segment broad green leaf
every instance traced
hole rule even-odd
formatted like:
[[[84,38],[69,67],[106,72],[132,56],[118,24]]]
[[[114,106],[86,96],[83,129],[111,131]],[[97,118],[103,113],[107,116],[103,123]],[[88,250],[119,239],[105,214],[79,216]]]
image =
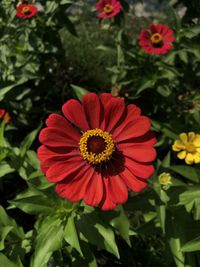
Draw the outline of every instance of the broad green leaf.
[[[11,261],[2,253],[0,253],[0,266],[5,267],[19,267],[19,265],[18,264]]]
[[[0,164],[0,177],[3,177],[7,174],[11,173],[15,171],[15,169],[10,166],[7,162],[3,161],[1,161]]]
[[[61,0],[60,3],[61,4],[59,5],[70,4],[74,1],[70,0]]]
[[[119,258],[119,254],[114,235],[113,230],[99,218],[96,214],[92,212],[92,213],[85,214],[81,216],[80,220],[77,221],[77,225],[79,230],[83,235],[84,237],[84,241],[86,241],[99,247],[104,249],[113,254],[117,257]]]
[[[25,83],[27,80],[27,78],[23,77],[19,80],[19,81],[15,83],[5,87],[0,86],[1,87],[0,92],[0,101],[2,101],[6,93],[7,93],[15,87]]]
[[[194,168],[189,166],[181,165],[175,165],[168,168],[172,169],[171,170],[175,172],[192,181],[198,183],[200,179],[200,173],[197,173],[197,170]]]
[[[176,266],[179,267],[185,267],[185,263],[184,262],[185,260],[183,252],[181,252],[181,248],[180,239],[178,238],[171,237],[169,240],[169,244],[171,249],[172,255],[173,253],[174,261],[176,262]]]
[[[172,254],[177,267],[185,267],[185,256],[181,249],[182,240],[186,239],[185,238],[185,225],[186,227],[185,220],[181,225],[178,219],[180,219],[180,217],[179,216],[175,217],[173,214],[167,213],[166,226],[166,237],[168,240],[171,251]]]
[[[200,186],[192,186],[192,187],[188,189],[188,190],[184,192],[179,195],[179,201],[178,205],[185,205],[187,211],[189,212],[193,211],[194,217],[197,221],[198,220],[200,219]]]
[[[161,167],[168,168],[169,168],[171,159],[171,152],[169,151],[163,160],[161,164],[163,166]]]
[[[200,26],[198,25],[194,25],[196,26],[190,27],[187,29],[183,31],[183,36],[188,38],[190,39],[200,34]]]
[[[81,256],[83,256],[80,245],[79,240],[79,239],[76,227],[75,220],[75,216],[73,212],[70,217],[69,217],[66,225],[64,231],[64,238],[67,243],[68,243],[79,252]]]
[[[34,169],[35,168],[37,170],[41,169],[40,168],[40,162],[37,156],[37,153],[36,152],[32,150],[28,150],[27,153],[28,160]]]
[[[82,100],[82,96],[86,94],[87,93],[89,92],[87,90],[75,85],[71,84],[71,86],[75,93],[77,97],[80,101]]]
[[[0,250],[3,250],[5,246],[4,247],[4,242],[6,238],[9,233],[13,228],[13,226],[1,226],[0,229]]]
[[[97,224],[96,223],[94,227],[96,228],[104,239],[105,245],[106,250],[110,252],[116,256],[118,258],[120,258],[117,246],[115,239],[114,233],[111,228],[108,227],[104,225],[101,222]]]
[[[0,225],[5,226],[9,226],[13,227],[12,232],[16,234],[16,235],[22,239],[24,239],[25,236],[22,228],[18,226],[14,219],[10,218],[6,213],[3,207],[1,205],[0,207]]]
[[[129,236],[130,224],[129,220],[126,215],[122,206],[118,206],[114,212],[113,216],[111,217],[114,217],[110,219],[110,222],[109,222],[112,226],[122,238],[126,241],[129,246],[131,246]],[[104,213],[103,216],[102,214],[103,218],[104,218]],[[107,215],[106,213],[105,216]],[[108,214],[109,216],[109,213]]]
[[[43,213],[48,214],[52,212],[52,203],[46,198],[39,196],[32,196],[24,198],[9,201],[9,203],[22,210],[26,213],[34,215],[38,215],[39,213]]]
[[[181,247],[181,251],[184,252],[189,252],[200,251],[200,236],[198,236],[198,237],[186,243]]]
[[[53,252],[61,248],[63,237],[63,229],[61,225],[55,225],[50,227],[49,227],[47,231],[44,231],[40,232],[37,238],[36,242],[35,251],[33,256],[31,260],[31,264],[30,267],[47,267],[47,264]]]
[[[23,158],[25,155],[27,151],[30,147],[35,139],[40,129],[40,127],[36,129],[35,130],[28,134],[22,142],[20,148],[20,156]]]

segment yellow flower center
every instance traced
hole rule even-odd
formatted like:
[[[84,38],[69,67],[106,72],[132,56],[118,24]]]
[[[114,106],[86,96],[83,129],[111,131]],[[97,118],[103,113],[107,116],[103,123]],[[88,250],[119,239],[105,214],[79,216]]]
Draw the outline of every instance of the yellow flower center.
[[[91,164],[95,164],[93,165],[99,164],[106,161],[110,159],[112,155],[115,150],[115,145],[112,137],[109,133],[96,128],[96,129],[89,130],[84,133],[81,138],[79,142],[79,147],[81,155],[81,156]]]
[[[158,44],[162,42],[163,38],[159,33],[155,33],[151,35],[150,39],[152,44]]]
[[[185,147],[186,151],[190,153],[195,153],[196,152],[196,148],[193,143],[188,142]]]
[[[111,4],[107,4],[103,7],[105,8],[103,9],[106,14],[108,14],[112,12],[113,10],[113,6]]]
[[[30,9],[27,5],[26,7],[23,7],[21,11],[22,13],[26,13],[30,11]]]

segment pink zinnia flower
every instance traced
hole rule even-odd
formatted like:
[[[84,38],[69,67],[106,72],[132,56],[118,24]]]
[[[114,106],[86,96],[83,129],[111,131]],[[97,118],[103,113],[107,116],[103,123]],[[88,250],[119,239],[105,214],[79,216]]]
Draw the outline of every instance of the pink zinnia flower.
[[[19,5],[16,9],[16,16],[17,16],[23,19],[27,19],[31,18],[36,15],[36,14],[38,11],[37,7],[35,5],[31,4],[25,4],[27,3]]]
[[[49,182],[56,182],[56,192],[62,197],[74,202],[80,201],[82,198],[87,205],[98,206],[103,210],[107,210],[115,208],[117,204],[121,204],[127,201],[128,197],[128,188],[138,193],[147,186],[147,179],[153,174],[154,170],[152,163],[156,156],[156,152],[153,146],[156,140],[150,129],[150,122],[149,118],[142,116],[139,108],[133,104],[125,106],[123,99],[113,97],[111,94],[104,93],[99,96],[93,93],[88,93],[82,97],[82,104],[78,101],[73,99],[66,102],[62,108],[63,115],[55,114],[51,114],[46,121],[47,127],[40,132],[39,139],[42,144],[38,150],[38,156],[41,162],[41,169],[46,176]]]
[[[168,53],[171,48],[172,50],[172,42],[176,41],[174,35],[173,37],[174,32],[166,25],[164,25],[160,23],[156,24],[158,25],[151,24],[149,25],[150,31],[148,31],[145,29],[142,30],[140,35],[139,36],[139,45],[149,54],[164,54]]]
[[[102,12],[97,16],[100,18],[111,18],[115,16],[121,11],[122,7],[119,1],[115,0],[101,0],[97,3],[96,8],[96,10]]]

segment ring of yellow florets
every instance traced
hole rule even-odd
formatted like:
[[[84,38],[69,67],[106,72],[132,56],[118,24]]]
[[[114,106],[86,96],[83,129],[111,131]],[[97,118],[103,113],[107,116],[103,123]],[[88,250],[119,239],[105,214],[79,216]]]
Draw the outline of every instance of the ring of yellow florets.
[[[106,14],[110,14],[113,10],[113,6],[110,4],[106,4],[104,7],[104,11]]]
[[[27,6],[23,7],[24,8],[20,11],[23,13],[26,13],[30,11],[30,10],[29,6]]]
[[[152,44],[157,44],[161,43],[163,39],[162,35],[158,33],[155,33],[151,35],[150,39]]]
[[[109,160],[115,150],[115,145],[112,137],[109,133],[96,128],[96,129],[89,130],[84,133],[81,138],[79,142],[79,147],[81,155],[81,156],[91,164],[95,165]],[[94,137],[98,137],[102,139],[105,145],[103,151],[99,153],[95,153],[91,151],[89,151],[88,145],[88,141]]]

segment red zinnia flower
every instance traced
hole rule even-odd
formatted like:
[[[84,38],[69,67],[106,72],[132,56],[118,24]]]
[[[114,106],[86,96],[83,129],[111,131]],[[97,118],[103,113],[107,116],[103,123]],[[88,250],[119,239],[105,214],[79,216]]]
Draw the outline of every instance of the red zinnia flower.
[[[0,119],[5,119],[6,124],[8,124],[10,121],[10,116],[8,112],[7,113],[5,109],[0,109]]]
[[[139,45],[149,54],[164,54],[168,53],[169,50],[172,49],[172,42],[176,41],[174,35],[173,37],[174,32],[166,25],[164,25],[160,23],[156,24],[158,25],[151,24],[149,25],[150,31],[149,33],[146,29],[142,30],[140,35],[139,36],[140,42],[139,40]]]
[[[96,6],[96,10],[102,12],[97,16],[100,18],[111,18],[115,16],[121,11],[122,7],[119,1],[115,0],[99,0],[99,1]]]
[[[64,116],[56,114],[51,114],[46,121],[47,127],[40,132],[39,139],[43,145],[38,148],[38,156],[41,161],[41,169],[46,176],[49,182],[53,182],[57,183],[56,190],[59,195],[73,202],[83,199],[87,205],[96,206],[100,206],[102,210],[107,210],[115,208],[117,204],[121,204],[127,201],[128,195],[127,187],[138,193],[147,186],[146,180],[153,174],[154,169],[151,163],[155,158],[156,154],[153,144],[157,141],[150,130],[150,121],[146,116],[141,116],[141,112],[139,108],[133,104],[125,106],[123,99],[113,97],[111,94],[104,93],[99,96],[93,93],[88,93],[82,97],[82,104],[78,101],[73,99],[68,101],[63,105],[62,110]]]
[[[32,4],[23,4],[19,5],[16,9],[16,15],[21,18],[26,19],[32,18],[32,17],[36,15],[37,11],[38,11],[36,6]]]

